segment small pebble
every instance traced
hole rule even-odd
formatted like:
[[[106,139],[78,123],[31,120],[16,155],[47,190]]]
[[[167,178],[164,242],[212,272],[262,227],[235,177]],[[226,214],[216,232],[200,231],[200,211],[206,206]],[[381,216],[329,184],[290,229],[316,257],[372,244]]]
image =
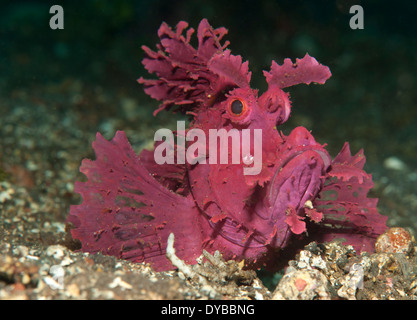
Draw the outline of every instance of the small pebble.
[[[402,253],[406,254],[410,252],[413,247],[413,238],[408,231],[403,228],[399,227],[394,227],[387,230],[386,232],[379,236],[375,244],[375,249],[377,253]]]
[[[15,248],[14,247],[13,251],[12,251],[14,255],[22,257],[26,257],[27,256],[29,252],[29,248],[25,246],[21,245],[20,245]]]
[[[132,285],[124,281],[119,277],[117,277],[112,281],[113,282],[109,284],[109,288],[113,289],[117,287],[121,287],[123,289],[128,289],[128,290],[132,289]]]
[[[405,163],[400,159],[396,157],[392,156],[393,157],[386,158],[383,163],[384,167],[387,169],[399,171],[403,171],[407,169],[407,167]]]
[[[331,298],[331,294],[329,290],[329,283],[325,275],[316,269],[306,269],[302,270],[294,270],[286,273],[279,283],[273,294],[272,300],[311,300],[316,299],[323,300],[327,300]]]
[[[67,289],[67,292],[71,297],[78,298],[80,297],[80,290],[78,286],[74,283],[70,284],[69,284],[66,289]]]
[[[51,256],[56,259],[62,259],[64,256],[67,249],[61,245],[52,245],[47,248],[46,253],[47,256]]]

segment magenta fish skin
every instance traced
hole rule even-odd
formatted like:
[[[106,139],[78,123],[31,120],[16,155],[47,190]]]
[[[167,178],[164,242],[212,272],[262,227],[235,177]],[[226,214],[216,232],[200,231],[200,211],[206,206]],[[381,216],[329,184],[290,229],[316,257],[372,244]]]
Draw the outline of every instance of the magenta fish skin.
[[[156,164],[153,151],[144,150],[138,156],[132,149],[123,131],[118,131],[110,142],[98,134],[93,144],[96,160],[83,160],[80,171],[87,176],[87,182],[75,182],[75,192],[82,194],[82,204],[71,206],[68,221],[73,225],[72,236],[82,242],[82,251],[110,255],[136,262],[149,262],[157,272],[174,268],[166,257],[167,240],[170,233],[174,233],[176,254],[187,263],[194,264],[204,249],[211,253],[218,249],[226,259],[244,260],[248,269],[261,266],[272,267],[282,251],[306,238],[320,242],[341,238],[358,251],[373,251],[376,238],[386,230],[386,217],[379,214],[376,207],[377,199],[367,198],[368,191],[373,187],[372,177],[363,170],[365,158],[362,150],[352,156],[347,142],[333,160],[323,145],[318,143],[305,127],[297,127],[287,137],[277,129],[288,120],[292,109],[289,94],[283,90],[294,85],[315,83],[324,84],[331,75],[329,68],[307,54],[294,63],[287,57],[281,66],[273,60],[270,71],[263,71],[269,88],[258,97],[258,90],[250,88],[251,73],[247,62],[243,62],[241,56],[233,55],[222,39],[227,32],[225,28],[213,29],[204,18],[197,29],[198,48],[191,47],[190,40],[194,31],[185,21],[178,22],[175,31],[163,22],[158,32],[160,40],[156,52],[144,46],[145,57],[142,62],[148,72],[156,75],[155,79],[139,79],[146,93],[161,103],[154,115],[164,110],[177,109],[190,115],[191,123],[187,130],[198,129],[208,137],[212,129],[225,129],[228,134],[234,129],[240,139],[246,130],[260,132],[262,162],[256,174],[244,174],[251,164],[232,162],[232,145],[228,144],[227,163],[192,163]],[[256,151],[255,142],[244,157],[252,159]],[[206,149],[206,161],[213,150]],[[187,150],[193,146],[193,141],[184,146]],[[222,151],[219,144],[215,152]]]

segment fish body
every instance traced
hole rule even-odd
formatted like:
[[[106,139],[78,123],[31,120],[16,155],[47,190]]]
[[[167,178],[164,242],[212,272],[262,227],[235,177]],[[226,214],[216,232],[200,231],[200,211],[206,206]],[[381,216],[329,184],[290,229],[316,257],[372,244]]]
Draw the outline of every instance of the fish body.
[[[177,133],[177,138],[186,142],[183,147],[179,144],[172,146],[177,162],[161,164],[156,163],[154,152],[145,150],[136,156],[123,132],[118,131],[112,141],[107,141],[98,133],[93,145],[97,160],[84,160],[80,169],[88,178],[86,182],[77,182],[74,190],[83,196],[83,203],[71,207],[68,221],[73,224],[72,237],[81,240],[83,252],[99,252],[138,262],[149,262],[157,271],[174,268],[165,256],[167,239],[170,233],[175,233],[177,256],[193,265],[204,249],[210,252],[219,250],[226,259],[245,260],[248,267],[273,265],[280,252],[308,235],[310,240],[325,241],[342,238],[358,250],[372,251],[376,237],[385,230],[386,217],[380,215],[376,209],[377,199],[366,198],[373,185],[372,177],[363,170],[365,159],[362,150],[352,157],[348,142],[333,160],[323,145],[318,143],[305,127],[297,127],[287,136],[278,131],[279,126],[288,120],[292,109],[289,94],[283,90],[297,84],[324,83],[331,76],[330,69],[308,55],[294,63],[286,58],[281,66],[273,60],[270,71],[263,71],[269,88],[262,95],[250,87],[251,74],[247,63],[227,49],[228,42],[221,42],[227,32],[225,28],[213,29],[205,19],[200,22],[197,32],[198,45],[196,49],[189,44],[194,30],[185,22],[178,23],[175,31],[163,22],[158,32],[161,42],[154,51],[144,46],[145,57],[142,62],[148,71],[157,75],[156,79],[139,79],[146,93],[162,102],[154,114],[174,108],[191,115],[190,127]],[[211,141],[210,135],[221,133],[227,137],[223,141],[217,136]],[[187,152],[194,161],[178,161]],[[157,143],[154,149],[161,148],[161,143]]]

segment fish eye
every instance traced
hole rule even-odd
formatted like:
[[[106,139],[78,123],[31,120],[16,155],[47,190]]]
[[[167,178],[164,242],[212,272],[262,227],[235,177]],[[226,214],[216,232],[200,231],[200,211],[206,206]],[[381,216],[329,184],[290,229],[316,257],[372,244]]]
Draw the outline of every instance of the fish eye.
[[[236,115],[240,115],[243,111],[244,107],[242,102],[240,100],[236,99],[230,105],[230,109],[232,113]]]
[[[232,96],[228,98],[227,103],[225,109],[227,115],[226,117],[233,121],[235,123],[241,124],[242,125],[247,123],[250,122],[251,117],[250,119],[251,110],[250,106],[248,104],[247,100],[243,99],[238,96]]]
[[[233,98],[235,99],[232,99],[228,106],[229,112],[232,116],[238,117],[243,116],[247,113],[248,109],[247,103],[243,100],[238,98]]]

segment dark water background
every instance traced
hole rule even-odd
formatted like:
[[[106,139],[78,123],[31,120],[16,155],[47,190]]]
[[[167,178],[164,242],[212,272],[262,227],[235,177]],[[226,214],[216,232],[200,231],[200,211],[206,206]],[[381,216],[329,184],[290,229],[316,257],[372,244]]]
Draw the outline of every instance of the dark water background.
[[[377,183],[376,195],[381,197],[381,210],[384,214],[401,217],[391,223],[415,227],[417,218],[416,175],[417,137],[417,18],[417,3],[412,1],[382,1],[378,0],[356,1],[305,1],[295,0],[273,1],[132,1],[86,0],[82,1],[0,1],[0,95],[9,99],[7,105],[0,101],[0,116],[4,119],[10,116],[19,105],[13,103],[17,93],[28,92],[36,102],[37,94],[52,100],[48,112],[56,114],[58,120],[51,129],[53,133],[66,123],[69,112],[76,112],[80,120],[77,124],[92,140],[96,132],[104,128],[104,120],[112,119],[118,123],[108,129],[108,138],[118,129],[129,130],[143,136],[152,137],[154,131],[168,121],[164,116],[153,118],[152,111],[159,104],[145,95],[135,79],[147,75],[140,63],[143,56],[140,46],[144,43],[153,49],[157,41],[156,32],[163,20],[174,27],[179,20],[185,20],[196,29],[201,18],[207,18],[213,27],[225,26],[229,30],[230,50],[249,61],[252,72],[252,87],[264,90],[266,85],[261,70],[269,70],[273,58],[280,64],[285,57],[300,58],[307,52],[332,70],[333,77],[323,86],[298,86],[290,89],[293,106],[292,116],[283,129],[286,133],[298,124],[309,128],[320,143],[327,143],[331,154],[336,155],[345,141],[350,141],[353,153],[364,147],[367,158],[367,171],[372,172]],[[51,30],[49,26],[49,8],[55,4],[63,5],[65,15],[64,30]],[[365,20],[364,30],[351,30],[349,8],[355,4],[363,5]],[[76,82],[86,93],[82,103],[54,90],[54,85],[69,86]],[[402,161],[407,167],[406,171],[394,171],[382,164],[390,156]],[[140,110],[121,108],[119,96],[128,97]],[[37,137],[36,126],[43,118],[39,115],[25,119],[34,127],[33,138]],[[77,143],[89,153],[91,140],[80,139]],[[97,88],[106,93],[106,99],[96,102]],[[14,162],[12,158],[5,158],[5,150],[0,163]],[[61,148],[65,150],[67,141],[63,138]],[[399,210],[397,204],[408,198]]]
[[[291,89],[294,120],[300,115],[307,117],[309,128],[324,141],[332,140],[329,149],[336,153],[345,140],[352,141],[354,151],[364,146],[370,163],[376,163],[386,156],[395,155],[413,166],[417,145],[416,133],[417,129],[416,86],[417,4],[410,1],[271,1],[127,1],[86,0],[80,1],[1,1],[0,6],[0,84],[2,92],[9,92],[18,87],[32,87],[69,78],[80,78],[84,83],[98,84],[110,90],[126,89],[137,100],[147,99],[134,79],[147,74],[140,64],[143,55],[139,46],[145,44],[153,48],[157,40],[156,32],[161,22],[165,21],[173,26],[180,20],[187,20],[195,29],[202,18],[207,18],[214,27],[224,26],[228,28],[231,51],[249,61],[253,76],[252,86],[264,89],[265,85],[261,70],[269,70],[272,58],[281,63],[285,57],[302,57],[307,52],[329,67],[334,75],[325,86],[301,86]],[[65,30],[51,30],[49,26],[49,9],[52,4],[62,4],[65,14]],[[354,4],[362,4],[365,15],[365,30],[352,30],[349,26],[349,7]],[[113,113],[117,118],[117,106],[113,106]],[[96,112],[93,105],[90,112]]]

